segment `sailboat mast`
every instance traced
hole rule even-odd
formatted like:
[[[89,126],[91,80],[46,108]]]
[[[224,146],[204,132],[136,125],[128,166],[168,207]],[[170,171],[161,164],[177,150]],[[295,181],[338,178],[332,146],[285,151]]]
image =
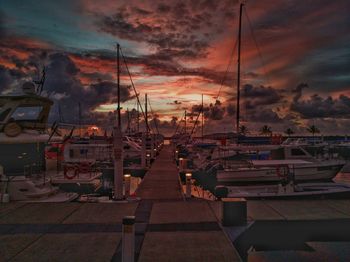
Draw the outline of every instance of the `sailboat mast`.
[[[202,121],[201,125],[202,123],[201,128],[201,137],[203,141],[204,127],[204,114],[203,99],[203,93],[202,95],[202,102],[201,111],[202,115],[202,119],[201,123]]]
[[[184,124],[185,134],[187,133],[187,120],[186,116],[187,118],[187,113],[185,109],[184,122],[185,120]]]
[[[237,70],[237,91],[236,118],[236,131],[237,135],[239,134],[240,120],[240,74],[241,46],[241,33],[242,21],[242,17],[243,3],[240,3],[239,25],[238,38],[238,51]]]
[[[118,95],[117,101],[118,105],[117,106],[118,122],[118,126],[120,130],[121,128],[121,115],[120,98],[120,54],[119,56],[120,46],[118,42],[117,44],[117,97]]]
[[[140,116],[139,111],[139,104],[137,101],[137,131],[139,134],[139,120]]]
[[[146,129],[147,131],[145,132],[149,133],[150,130],[148,122],[148,112],[147,101],[148,103],[147,92],[145,95],[145,117]]]

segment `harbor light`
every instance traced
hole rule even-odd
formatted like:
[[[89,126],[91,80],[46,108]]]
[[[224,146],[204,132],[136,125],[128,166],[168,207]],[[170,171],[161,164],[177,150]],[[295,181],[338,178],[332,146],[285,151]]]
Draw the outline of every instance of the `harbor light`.
[[[124,194],[125,198],[127,198],[130,196],[130,192],[131,182],[130,184],[131,175],[129,174],[124,174]]]
[[[191,183],[192,173],[187,173],[185,174],[186,178],[186,198],[191,198]]]
[[[149,152],[148,154],[147,152],[146,157],[148,157],[149,159],[150,155]]]

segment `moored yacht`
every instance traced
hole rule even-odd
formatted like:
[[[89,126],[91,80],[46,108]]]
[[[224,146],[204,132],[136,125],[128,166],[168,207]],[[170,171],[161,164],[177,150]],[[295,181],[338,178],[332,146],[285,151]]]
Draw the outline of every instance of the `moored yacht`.
[[[36,94],[34,83],[27,83],[23,85],[23,93],[18,95],[9,95],[0,97],[0,161],[1,169],[0,176],[1,190],[0,192],[2,201],[9,196],[9,200],[13,200],[34,202],[38,201],[57,202],[63,202],[70,201],[76,198],[78,194],[59,192],[57,188],[52,186],[48,178],[45,174],[45,147],[49,140],[58,142],[61,138],[57,134],[56,128],[51,128],[51,134],[48,133],[47,120],[53,102],[49,99]]]

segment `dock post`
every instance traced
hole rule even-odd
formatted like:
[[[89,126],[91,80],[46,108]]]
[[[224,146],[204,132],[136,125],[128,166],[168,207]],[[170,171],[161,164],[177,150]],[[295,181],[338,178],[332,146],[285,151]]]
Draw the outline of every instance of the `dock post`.
[[[178,167],[180,172],[184,171],[184,159],[180,157],[178,161],[179,161]]]
[[[130,196],[130,189],[131,183],[130,185],[131,181],[130,182],[131,178],[131,175],[129,174],[125,174],[124,177],[124,197],[127,198]]]
[[[190,173],[186,173],[186,198],[191,198],[191,182],[192,174]]]
[[[151,155],[152,154],[148,153],[146,155],[146,167],[150,167],[151,165]]]
[[[142,168],[146,168],[146,140],[145,133],[142,133],[142,141],[141,156],[141,164]]]
[[[126,216],[123,218],[122,225],[123,225],[122,232],[122,262],[134,262],[135,244],[135,216]]]
[[[222,198],[222,225],[225,226],[241,226],[246,225],[247,221],[247,204],[246,199],[242,198]]]
[[[113,131],[113,139],[114,161],[114,194],[113,198],[116,200],[120,200],[123,199],[123,137],[120,128],[116,127],[115,127]]]

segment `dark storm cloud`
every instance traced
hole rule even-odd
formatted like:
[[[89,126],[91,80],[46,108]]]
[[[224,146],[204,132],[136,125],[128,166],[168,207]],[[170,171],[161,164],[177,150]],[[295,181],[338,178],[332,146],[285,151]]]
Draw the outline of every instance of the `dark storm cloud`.
[[[12,76],[11,78],[10,70],[1,65],[0,66],[0,94],[9,89],[13,81]]]
[[[273,110],[269,108],[259,107],[261,108],[257,108],[248,112],[247,115],[248,120],[261,123],[279,123],[283,121],[284,120],[280,118],[276,112],[272,111]]]
[[[293,95],[294,94],[293,98],[293,102],[296,102],[301,98],[302,94],[302,90],[309,87],[308,86],[306,83],[302,83],[300,84],[296,87],[296,88],[292,90]]]
[[[62,113],[67,115],[66,119],[72,116],[71,121],[75,121],[77,117],[69,113],[70,110],[77,110],[79,102],[81,104],[83,116],[89,120],[94,120],[94,115],[93,110],[102,104],[115,103],[117,96],[117,87],[116,83],[108,81],[102,81],[95,83],[93,83],[86,87],[83,86],[78,77],[79,70],[67,54],[61,53],[54,53],[49,56],[50,64],[49,62],[47,69],[47,79],[45,83],[45,90],[52,98],[58,100],[62,109]],[[124,102],[132,98],[130,94],[130,88],[127,86],[121,86],[121,101]]]
[[[130,5],[125,5],[118,8],[114,15],[108,16],[97,14],[98,20],[97,25],[100,30],[121,38],[128,40],[145,42],[157,48],[157,52],[161,54],[166,53],[172,57],[191,58],[206,57],[210,39],[210,35],[208,30],[212,29],[216,30],[216,34],[220,34],[221,30],[219,26],[213,21],[219,17],[211,15],[216,8],[226,9],[226,1],[221,1],[214,3],[211,1],[193,1],[189,2],[181,1],[170,5],[162,3],[154,4],[152,10],[146,10]],[[161,17],[159,13],[165,14]]]
[[[248,84],[247,84],[243,86],[242,95],[244,99],[244,103],[246,108],[252,109],[259,106],[266,105],[270,105],[275,104],[281,101],[282,97],[278,92],[277,90],[272,88],[272,87],[259,86],[255,86]]]
[[[348,96],[342,95],[335,99],[331,97],[324,98],[316,94],[305,100],[293,101],[289,110],[299,113],[302,117],[307,119],[312,118],[350,118],[350,99]]]

